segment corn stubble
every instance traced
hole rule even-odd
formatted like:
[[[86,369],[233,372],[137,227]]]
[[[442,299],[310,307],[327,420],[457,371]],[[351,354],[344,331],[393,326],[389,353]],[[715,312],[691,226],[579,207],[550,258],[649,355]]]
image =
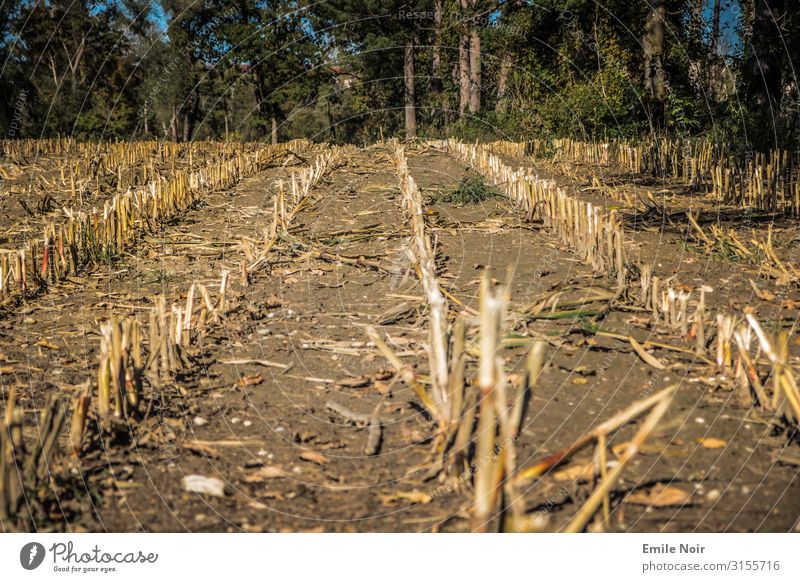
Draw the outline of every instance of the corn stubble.
[[[435,247],[427,233],[421,196],[408,170],[403,148],[398,146],[395,153],[403,206],[411,224],[412,238],[410,249],[424,290],[428,311],[429,344],[427,348],[429,368],[428,378],[420,377],[395,354],[373,327],[368,329],[369,338],[416,393],[436,424],[429,476],[456,485],[472,482],[472,500],[470,508],[473,531],[527,531],[533,529],[525,513],[525,504],[519,485],[540,477],[592,442],[597,442],[597,457],[604,460],[608,437],[612,432],[651,408],[647,431],[638,433],[625,458],[627,463],[666,411],[670,389],[602,425],[565,450],[532,467],[518,468],[516,446],[526,414],[527,405],[545,364],[546,342],[533,340],[526,363],[524,380],[513,398],[501,353],[506,305],[508,301],[507,286],[492,284],[488,271],[482,276],[477,319],[463,312],[450,323],[448,307],[436,278]],[[597,465],[602,478],[594,495],[574,519],[571,527],[581,529],[597,509],[593,498],[599,499],[607,516],[609,508],[609,492],[618,478],[621,468],[607,474],[604,462]],[[477,373],[468,375],[467,338],[473,331],[478,335]]]
[[[248,150],[242,147],[233,154],[220,155],[218,160],[211,153],[208,164],[197,169],[178,169],[165,176],[156,175],[144,185],[116,194],[100,208],[93,208],[87,212],[66,210],[67,220],[61,224],[52,223],[45,227],[42,238],[26,242],[21,248],[0,250],[0,302],[7,304],[29,293],[57,283],[94,264],[112,260],[125,250],[135,246],[138,237],[145,232],[151,232],[159,225],[192,207],[208,192],[228,188],[243,178],[253,174],[288,151],[304,151],[312,148],[308,142],[300,141]],[[230,145],[218,144],[217,148],[227,152]]]
[[[585,433],[573,443],[532,464],[519,462],[517,446],[533,391],[546,377],[547,341],[524,337],[528,350],[522,382],[511,382],[502,354],[508,334],[508,285],[494,284],[487,269],[481,278],[478,310],[463,306],[440,286],[437,269],[437,241],[427,223],[422,195],[409,171],[404,148],[395,144],[394,155],[403,207],[411,233],[408,253],[422,288],[427,317],[427,374],[420,373],[400,359],[375,328],[366,329],[370,340],[415,393],[435,424],[427,478],[468,490],[471,527],[474,531],[542,531],[549,525],[527,513],[525,493],[533,482],[548,479],[552,471],[591,447],[592,491],[563,528],[570,532],[607,528],[621,475],[668,414],[678,386],[671,386],[637,401]],[[544,152],[546,144],[499,142],[482,146],[447,140],[431,143],[470,165],[529,220],[537,221],[609,284],[608,307],[596,316],[597,327],[614,302],[645,312],[651,329],[689,343],[690,349],[599,331],[596,335],[620,340],[651,368],[669,370],[670,362],[648,350],[672,350],[728,377],[741,405],[754,406],[795,430],[800,422],[800,400],[796,367],[789,355],[790,335],[774,323],[761,324],[751,310],[710,312],[707,299],[712,287],[689,288],[656,273],[653,265],[635,256],[617,212],[574,197],[556,183],[505,163],[501,154],[521,157]],[[276,184],[271,224],[260,241],[242,239],[242,285],[270,265],[270,254],[280,240],[291,241],[295,216],[317,201],[312,191],[341,158],[341,150],[299,142],[270,148],[198,145],[185,150],[144,144],[131,149],[107,146],[100,158],[102,164],[118,166],[118,192],[101,209],[70,213],[66,223],[48,225],[42,237],[13,250],[0,251],[0,301],[10,302],[135,246],[139,236],[191,207],[207,192],[229,187],[288,151],[317,153],[315,161]],[[179,375],[192,367],[191,349],[208,328],[223,321],[231,308],[229,270],[222,269],[215,297],[204,283],[193,282],[180,303],[157,297],[146,318],[113,315],[99,326],[100,344],[97,371],[74,395],[68,432],[69,452],[77,459],[99,441],[110,447],[122,433],[135,430],[155,393],[177,384]],[[797,205],[785,190],[797,186],[774,179],[783,162],[777,157],[758,159],[735,182],[751,186],[731,186],[731,168],[701,145],[688,154],[668,144],[657,159],[650,150],[620,144],[588,144],[563,140],[553,146],[564,161],[626,166],[637,172],[656,166],[695,182],[711,174],[718,199],[796,213]],[[22,439],[25,417],[13,392],[8,396],[0,443],[0,519],[22,529],[33,517],[27,500],[47,483],[49,467],[58,454],[59,434],[67,422],[66,406],[52,396],[41,413],[39,436],[32,444]],[[764,260],[767,274],[784,283],[798,280],[797,272],[776,257],[770,229],[765,240],[742,243],[733,232],[705,231],[692,214],[688,217],[697,241],[709,249],[723,249],[744,260]],[[9,155],[21,157],[39,149],[78,155],[77,161],[61,166],[61,182],[78,196],[86,189],[90,151],[70,140],[21,141]],[[616,465],[609,463],[609,447],[619,430],[638,422]],[[145,163],[139,175],[132,168],[156,155],[173,168],[165,177]],[[377,451],[381,425],[371,416],[369,451]],[[189,156],[188,169],[175,167],[178,155]],[[772,186],[759,190],[765,178]]]
[[[141,322],[136,316],[112,317],[100,326],[100,353],[96,380],[91,382],[74,398],[72,422],[70,430],[70,444],[73,454],[77,456],[99,436],[108,447],[112,439],[135,430],[136,422],[142,418],[153,395],[164,387],[176,385],[178,374],[192,369],[191,349],[198,339],[207,333],[209,327],[223,321],[232,306],[228,296],[231,271],[222,268],[217,295],[213,297],[207,286],[198,281],[193,282],[186,293],[185,302],[174,302],[168,306],[165,296],[157,296],[146,320]],[[338,150],[324,149],[309,167],[291,174],[292,193],[291,202],[293,210],[286,214],[283,195],[276,196],[273,230],[288,229],[293,217],[310,199],[312,189],[332,167],[338,156]],[[279,193],[283,193],[283,184],[278,183]],[[145,393],[145,386],[150,386],[150,394]],[[268,238],[265,245],[271,246]]]
[[[52,484],[59,448],[59,437],[66,418],[66,410],[61,398],[54,394],[50,395],[43,406],[39,419],[33,423],[37,433],[32,442],[24,440],[23,433],[26,423],[25,412],[18,402],[17,392],[13,389],[7,394],[4,418],[0,422],[0,521],[5,529],[26,531],[34,527],[37,519],[46,518],[47,508],[52,501]]]

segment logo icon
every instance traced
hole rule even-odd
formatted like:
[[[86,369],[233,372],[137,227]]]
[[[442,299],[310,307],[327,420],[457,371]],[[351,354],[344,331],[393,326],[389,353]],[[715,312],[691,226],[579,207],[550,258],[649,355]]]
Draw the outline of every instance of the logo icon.
[[[45,557],[45,549],[43,545],[37,542],[30,542],[23,546],[20,552],[20,562],[23,568],[27,570],[33,570],[40,566]]]

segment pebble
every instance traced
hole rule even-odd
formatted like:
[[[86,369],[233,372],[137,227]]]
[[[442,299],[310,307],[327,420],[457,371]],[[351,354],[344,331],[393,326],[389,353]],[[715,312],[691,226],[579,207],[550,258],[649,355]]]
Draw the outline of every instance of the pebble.
[[[208,477],[201,475],[194,474],[188,475],[182,479],[182,486],[185,491],[220,497],[226,496],[226,488],[225,484],[221,479],[214,477]]]
[[[196,416],[193,421],[196,426],[204,426],[204,425],[208,424],[208,420],[199,416]]]
[[[721,496],[721,492],[717,489],[711,489],[705,496],[706,500],[709,502],[713,502],[717,501],[720,497]]]
[[[252,421],[248,420],[246,420],[243,422],[243,426],[248,427],[250,427],[252,425]]]
[[[696,423],[701,424],[705,424],[706,422],[704,418],[700,417],[697,417],[694,419]]]

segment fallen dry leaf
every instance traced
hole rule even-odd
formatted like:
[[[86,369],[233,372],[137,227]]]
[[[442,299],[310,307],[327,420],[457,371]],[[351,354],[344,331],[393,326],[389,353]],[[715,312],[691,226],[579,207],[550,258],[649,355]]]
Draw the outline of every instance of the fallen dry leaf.
[[[300,454],[300,458],[306,461],[321,465],[328,464],[329,460],[325,455],[311,451],[305,451]]]
[[[339,386],[350,388],[357,388],[364,387],[370,384],[372,380],[370,376],[361,376],[359,377],[351,377],[340,380],[335,383]]]
[[[706,438],[698,438],[697,441],[702,447],[709,449],[716,449],[721,448],[727,445],[727,441],[723,439],[711,437]]]
[[[60,348],[51,342],[46,338],[43,338],[36,342],[36,345],[47,349],[56,350]]]
[[[271,479],[286,477],[287,473],[281,468],[274,466],[266,466],[260,468],[256,471],[245,476],[244,481],[248,483],[259,483]]]
[[[245,375],[239,378],[238,383],[239,387],[243,387],[261,384],[263,382],[263,378],[260,373],[255,375]]]
[[[761,299],[767,301],[774,301],[775,297],[774,293],[770,292],[771,291],[759,289],[755,282],[751,278],[749,281],[752,288],[756,296]]]
[[[283,305],[281,298],[273,294],[266,300],[264,307],[268,309],[279,307]]]
[[[265,492],[259,492],[259,497],[267,499],[273,499],[281,501],[285,500],[283,494],[277,491],[267,491]]]
[[[678,506],[686,504],[690,499],[691,495],[685,490],[675,487],[658,484],[646,491],[641,490],[630,494],[622,501],[625,503],[657,507]]]

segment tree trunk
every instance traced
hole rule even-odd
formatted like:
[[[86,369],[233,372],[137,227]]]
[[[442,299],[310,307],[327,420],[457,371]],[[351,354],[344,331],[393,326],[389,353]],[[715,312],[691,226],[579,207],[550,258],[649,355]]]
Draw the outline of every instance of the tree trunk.
[[[662,59],[664,48],[664,21],[665,15],[664,0],[648,0],[650,9],[648,13],[645,25],[645,31],[642,41],[645,69],[644,87],[650,98],[658,108],[662,106],[666,96],[665,80]]]
[[[481,68],[480,37],[473,25],[470,35],[470,78],[469,87],[470,91],[469,98],[469,109],[471,114],[476,114],[480,111],[481,93]]]
[[[177,141],[177,110],[173,105],[172,115],[170,121],[170,129],[171,137],[172,141]]]
[[[441,55],[443,0],[435,0],[434,5],[434,44],[432,50],[432,64],[431,91],[434,95],[432,117],[435,123],[442,121],[446,122],[447,110],[447,96],[443,91],[444,85],[443,81]]]
[[[460,90],[459,113],[460,117],[464,117],[469,104],[470,98],[470,38],[468,33],[462,33],[459,40],[459,84]]]
[[[405,45],[404,54],[404,75],[405,93],[404,98],[405,120],[405,126],[406,138],[416,138],[416,132],[415,90],[414,69],[414,45],[412,41],[407,41]]]
[[[722,69],[722,63],[719,57],[720,41],[720,0],[715,0],[712,15],[712,27],[710,43],[710,61],[708,74],[709,90],[710,95],[719,102],[723,97],[724,89],[721,82],[723,72]]]
[[[277,118],[275,113],[273,112],[271,116],[271,142],[274,146],[278,143],[278,131]]]
[[[690,58],[696,58],[700,56],[703,43],[703,14],[704,0],[692,0],[691,14],[690,19],[690,47],[691,49]]]
[[[496,112],[500,113],[506,110],[506,99],[508,79],[512,63],[511,55],[507,53],[502,56],[498,78],[497,93],[497,99],[495,107]]]
[[[716,58],[718,56],[720,36],[720,8],[721,0],[715,0],[714,5],[712,19],[711,46],[711,54],[712,58]]]
[[[184,116],[183,141],[188,143],[193,138],[195,125],[200,111],[200,95],[196,92],[194,92]]]
[[[470,25],[466,15],[469,4],[469,0],[459,0],[460,11],[459,52],[459,116],[463,119],[469,106],[470,94]]]
[[[184,111],[182,118],[182,142],[186,143],[190,141],[190,115],[188,111]]]
[[[442,0],[435,0],[434,9],[434,45],[432,51],[432,67],[431,90],[436,93],[440,92],[442,89],[441,64],[441,30],[442,8]]]

